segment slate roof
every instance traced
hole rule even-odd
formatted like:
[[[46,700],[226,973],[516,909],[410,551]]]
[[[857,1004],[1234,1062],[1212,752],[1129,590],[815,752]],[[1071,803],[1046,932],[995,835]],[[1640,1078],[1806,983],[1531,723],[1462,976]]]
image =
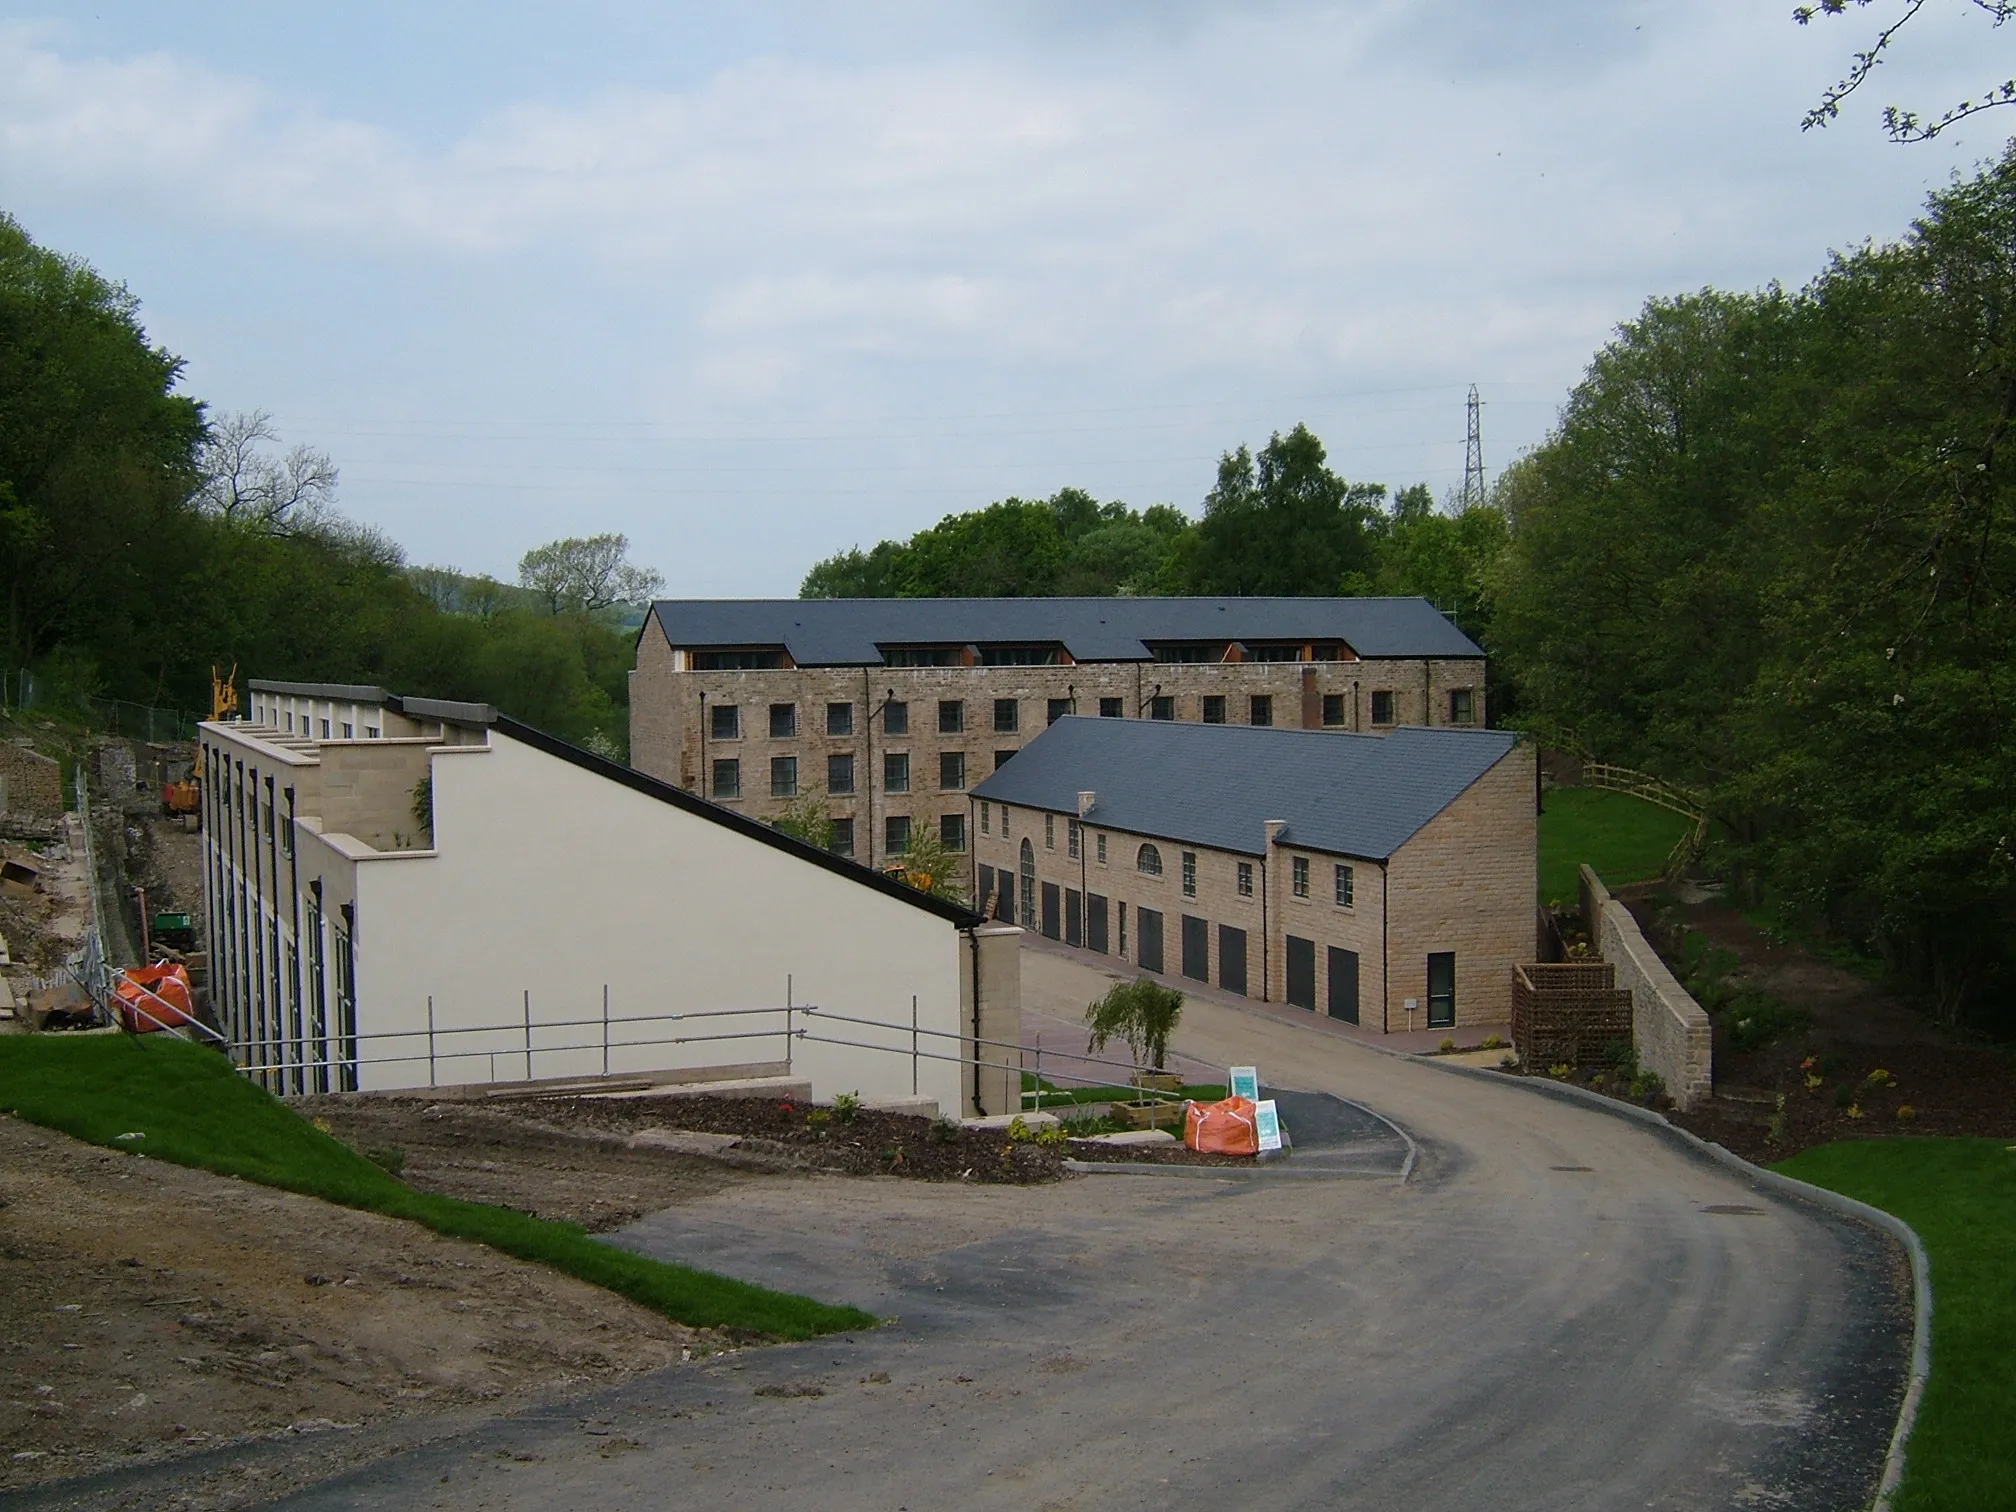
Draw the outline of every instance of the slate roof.
[[[784,645],[799,665],[875,666],[884,663],[878,644],[1019,644],[1061,642],[1079,662],[1150,660],[1149,641],[1280,640],[1341,640],[1363,657],[1482,658],[1482,650],[1423,598],[1214,598],[1082,597],[1042,598],[659,600],[652,614],[674,647],[754,647]]]
[[[1096,793],[1088,824],[1255,856],[1264,855],[1266,820],[1286,820],[1282,843],[1371,860],[1387,859],[1514,747],[1514,734],[1492,730],[1406,727],[1381,735],[1167,721],[1066,717],[1056,722],[973,790],[976,798],[1076,815],[1079,791]]]

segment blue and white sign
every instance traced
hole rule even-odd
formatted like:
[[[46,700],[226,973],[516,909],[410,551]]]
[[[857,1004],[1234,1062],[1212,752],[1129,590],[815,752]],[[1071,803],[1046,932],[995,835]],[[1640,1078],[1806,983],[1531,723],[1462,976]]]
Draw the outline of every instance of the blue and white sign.
[[[1256,1127],[1259,1148],[1261,1152],[1278,1151],[1283,1147],[1283,1137],[1275,1102],[1271,1100],[1257,1102],[1256,1113]]]
[[[1228,1069],[1228,1095],[1258,1102],[1258,1083],[1257,1066],[1233,1066]]]

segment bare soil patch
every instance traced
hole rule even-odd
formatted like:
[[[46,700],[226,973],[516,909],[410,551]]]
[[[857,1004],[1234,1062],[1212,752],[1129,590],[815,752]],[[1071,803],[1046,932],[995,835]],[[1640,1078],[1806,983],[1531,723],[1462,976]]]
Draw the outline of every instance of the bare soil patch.
[[[473,1407],[502,1411],[716,1351],[732,1341],[678,1324],[583,1282],[409,1224],[179,1166],[112,1152],[0,1116],[0,1446],[0,1490],[183,1454],[241,1439],[324,1432]]]
[[[722,1162],[660,1150],[627,1148],[620,1137],[597,1138],[593,1129],[563,1128],[525,1104],[506,1109],[463,1103],[429,1103],[410,1098],[357,1095],[298,1099],[292,1106],[358,1151],[401,1157],[400,1178],[417,1189],[462,1199],[510,1207],[543,1218],[574,1222],[595,1233],[628,1225],[646,1213],[703,1197],[747,1176]]]
[[[1715,1096],[1691,1112],[1667,1114],[1672,1122],[1755,1161],[1774,1161],[1832,1140],[1917,1135],[2016,1138],[2016,1062],[2006,1050],[1962,1042],[1881,986],[1824,959],[1797,941],[1777,939],[1720,901],[1675,902],[1656,888],[1630,889],[1623,896],[1653,944],[1672,965],[1683,930],[1694,930],[1738,959],[1730,979],[1807,1012],[1809,1026],[1759,1049],[1736,1050],[1718,1021],[1714,1049]]]
[[[884,1175],[926,1180],[1021,1184],[1062,1179],[1062,1148],[1008,1138],[1004,1132],[970,1128],[911,1115],[862,1108],[850,1111],[761,1097],[682,1097],[670,1098],[572,1097],[511,1103],[514,1114],[565,1128],[631,1135],[651,1127],[739,1136],[743,1145],[801,1160],[808,1168],[852,1175]]]

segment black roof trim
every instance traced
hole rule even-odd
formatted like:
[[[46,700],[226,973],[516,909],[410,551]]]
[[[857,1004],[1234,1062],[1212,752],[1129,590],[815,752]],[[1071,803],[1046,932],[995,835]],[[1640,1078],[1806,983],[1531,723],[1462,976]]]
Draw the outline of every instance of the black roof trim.
[[[499,717],[497,710],[487,704],[394,695],[387,698],[388,706],[409,717],[440,720],[463,725],[486,726],[493,724]]]
[[[986,924],[985,917],[964,906],[929,895],[862,865],[834,855],[786,833],[497,712],[493,728],[540,751],[647,796],[717,824],[940,917],[966,930]]]
[[[353,685],[328,683],[296,682],[262,679],[248,679],[247,687],[249,691],[275,693],[289,696],[361,703],[385,704],[391,697],[384,688],[373,685]]]

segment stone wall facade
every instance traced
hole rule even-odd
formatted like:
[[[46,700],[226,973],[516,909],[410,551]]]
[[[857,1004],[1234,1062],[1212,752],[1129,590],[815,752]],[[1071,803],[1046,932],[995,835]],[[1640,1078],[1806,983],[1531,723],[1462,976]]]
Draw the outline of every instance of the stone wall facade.
[[[829,815],[852,830],[848,853],[873,866],[890,859],[889,819],[907,819],[913,830],[966,825],[966,791],[1063,713],[1152,718],[1159,710],[1178,720],[1203,721],[1207,699],[1221,700],[1224,722],[1359,731],[1391,727],[1371,720],[1374,692],[1391,695],[1394,724],[1447,724],[1466,693],[1473,723],[1485,717],[1485,666],[1479,658],[1217,663],[1105,662],[1050,665],[689,670],[652,619],[646,621],[630,683],[632,766],[768,821],[805,793],[822,794]],[[735,734],[717,735],[713,709],[733,706]],[[735,762],[733,786],[717,784],[716,762]],[[901,705],[904,729],[891,728],[889,705]],[[844,734],[829,715],[837,707],[847,711]],[[851,793],[830,778],[850,771]]]
[[[1706,1013],[1673,975],[1644,936],[1628,909],[1617,903],[1586,863],[1579,871],[1585,922],[1602,958],[1616,967],[1616,985],[1632,992],[1634,1049],[1641,1066],[1659,1075],[1677,1106],[1684,1112],[1712,1093],[1712,1024]]]
[[[1512,969],[1534,950],[1536,847],[1532,747],[1521,743],[1387,861],[1341,856],[1297,846],[1291,828],[1255,836],[1252,852],[1226,851],[1102,826],[1095,801],[1085,818],[996,802],[975,803],[971,887],[992,914],[1007,900],[1007,919],[1050,937],[1101,951],[1181,985],[1186,978],[1386,1031],[1495,1027],[1509,1023]],[[1449,1024],[1428,1024],[1429,955],[1454,955],[1454,1017]],[[1160,966],[1144,956],[1144,910],[1160,935]],[[1291,949],[1306,968],[1291,973]],[[1103,909],[1103,940],[1093,923]],[[1186,960],[1186,920],[1193,945]]]
[[[61,764],[23,744],[0,741],[0,822],[39,831],[57,825],[65,811]]]

